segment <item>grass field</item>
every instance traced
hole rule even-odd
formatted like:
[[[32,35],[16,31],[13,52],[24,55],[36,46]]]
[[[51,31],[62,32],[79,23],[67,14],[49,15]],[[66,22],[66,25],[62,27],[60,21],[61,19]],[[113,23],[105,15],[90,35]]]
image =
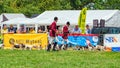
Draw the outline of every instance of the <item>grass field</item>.
[[[120,53],[118,52],[98,52],[100,51],[95,52],[83,51],[65,51],[51,52],[47,52],[43,50],[38,51],[36,50],[30,51],[28,50],[24,51],[26,50],[21,51],[23,50],[0,50],[0,68],[120,68]]]

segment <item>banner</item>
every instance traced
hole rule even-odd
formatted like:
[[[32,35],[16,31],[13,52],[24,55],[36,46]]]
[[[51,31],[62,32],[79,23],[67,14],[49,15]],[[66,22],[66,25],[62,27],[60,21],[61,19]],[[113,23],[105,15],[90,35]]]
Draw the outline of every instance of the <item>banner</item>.
[[[120,51],[120,34],[105,34],[104,37],[104,46],[106,47],[106,51],[116,51]],[[110,49],[111,49],[112,50],[110,50]]]
[[[80,13],[80,15],[78,21],[78,25],[82,31],[82,34],[85,34],[85,30],[86,20],[86,16],[87,8],[83,8]]]
[[[86,34],[81,34],[77,35],[79,34],[73,34],[75,35],[70,35],[68,36],[68,40],[67,44],[69,45],[76,46],[87,46],[88,45],[87,41],[89,41],[90,44],[94,46],[96,46],[98,43],[98,36],[93,34],[88,34],[90,35]],[[58,36],[57,38],[58,40],[57,41],[58,45],[65,44],[64,42],[63,44],[64,38],[63,40],[62,36]]]
[[[40,47],[45,48],[47,46],[48,42],[48,38],[47,34],[4,34],[4,45],[6,46],[3,46],[7,49],[11,48],[12,44],[10,43],[19,44],[17,45],[22,44],[31,46],[35,45],[38,46],[42,46]]]

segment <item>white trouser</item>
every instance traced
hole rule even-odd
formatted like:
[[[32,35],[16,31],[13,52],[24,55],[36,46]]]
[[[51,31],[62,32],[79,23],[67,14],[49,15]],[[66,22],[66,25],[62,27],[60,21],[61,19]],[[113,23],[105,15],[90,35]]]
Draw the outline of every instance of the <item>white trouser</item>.
[[[55,37],[49,37],[49,44],[53,44],[55,40]]]

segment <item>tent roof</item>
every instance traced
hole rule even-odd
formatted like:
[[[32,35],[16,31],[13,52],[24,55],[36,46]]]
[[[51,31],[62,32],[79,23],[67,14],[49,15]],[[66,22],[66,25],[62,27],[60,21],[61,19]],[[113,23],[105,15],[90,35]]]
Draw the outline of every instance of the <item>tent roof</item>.
[[[78,22],[78,20],[80,13],[81,10],[59,10],[55,11],[46,11],[41,14],[35,18],[39,20],[38,23],[42,24],[41,23],[45,24],[46,22],[47,25],[52,23],[50,22],[52,22],[54,17],[57,16],[59,20],[58,21],[58,25],[63,25],[68,21],[70,21],[71,25],[76,25]],[[119,11],[120,10],[87,10],[86,23],[88,24],[92,24],[93,20],[96,19],[100,20],[101,19],[105,19],[105,21],[109,20],[115,13]]]
[[[0,21],[1,23],[4,19],[5,18],[8,20],[16,18],[25,18],[27,17],[23,14],[17,13],[4,13],[0,15]]]
[[[3,24],[29,24],[31,23],[26,23],[23,21],[28,20],[30,19],[28,18],[15,18],[10,20],[9,20],[2,23]]]

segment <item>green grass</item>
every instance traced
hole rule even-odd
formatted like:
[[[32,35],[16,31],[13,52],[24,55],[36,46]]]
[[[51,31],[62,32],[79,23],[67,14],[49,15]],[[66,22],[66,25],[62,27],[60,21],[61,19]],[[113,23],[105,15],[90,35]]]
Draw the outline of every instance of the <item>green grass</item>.
[[[24,51],[26,50],[21,51],[23,50],[0,50],[0,68],[120,68],[120,53],[118,52],[98,52],[100,51],[95,52],[91,51],[92,52],[88,51],[65,51],[51,52],[47,52],[43,50],[38,51],[36,50],[30,51],[28,50]]]

